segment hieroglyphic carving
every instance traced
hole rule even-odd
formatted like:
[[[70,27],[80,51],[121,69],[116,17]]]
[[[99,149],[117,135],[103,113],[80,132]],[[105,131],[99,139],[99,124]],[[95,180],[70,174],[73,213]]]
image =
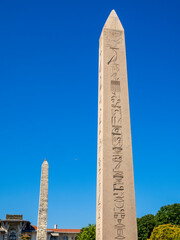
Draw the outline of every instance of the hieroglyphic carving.
[[[113,185],[114,219],[114,223],[115,239],[126,239],[124,232],[125,224],[125,220],[124,193],[125,189],[124,188],[124,173],[121,167],[123,160],[123,156],[122,152],[123,148],[122,123],[121,109],[120,90],[120,85],[121,81],[120,76],[120,67],[118,59],[119,55],[120,47],[123,40],[123,36],[122,32],[114,30],[109,30],[104,30],[105,42],[105,46],[110,54],[109,53],[110,57],[107,62],[107,65],[110,78],[111,90],[111,120],[112,142],[112,163]]]
[[[112,10],[103,28],[100,39],[99,64],[99,80],[98,115],[98,147],[97,190],[96,235],[96,240],[137,240],[137,229],[135,204],[134,183],[132,151],[129,106],[128,86],[127,77],[126,55],[124,31],[123,27],[115,11]]]

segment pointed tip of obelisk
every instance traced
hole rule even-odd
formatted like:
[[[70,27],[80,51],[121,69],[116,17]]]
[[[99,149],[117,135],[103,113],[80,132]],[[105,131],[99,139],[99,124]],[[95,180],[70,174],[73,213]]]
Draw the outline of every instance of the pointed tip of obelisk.
[[[114,9],[113,9],[110,14],[106,21],[105,25],[104,25],[103,29],[106,28],[116,30],[124,31],[124,29],[119,19],[119,18],[116,13]]]
[[[114,17],[118,17],[116,11],[113,9],[110,14],[109,16]]]
[[[48,164],[47,159],[45,157],[43,164]]]

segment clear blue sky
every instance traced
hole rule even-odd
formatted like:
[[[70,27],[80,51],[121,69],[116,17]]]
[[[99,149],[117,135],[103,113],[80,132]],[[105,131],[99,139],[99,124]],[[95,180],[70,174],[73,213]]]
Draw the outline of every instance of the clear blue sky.
[[[48,226],[52,227],[56,222],[60,228],[80,228],[90,223],[95,223],[96,201],[97,103],[98,69],[98,40],[104,24],[111,10],[115,9],[125,29],[126,39],[128,73],[134,165],[137,217],[150,213],[155,213],[163,205],[180,202],[180,182],[179,178],[180,162],[180,60],[180,12],[180,0],[136,0],[111,0],[87,1],[73,0],[49,1],[45,0],[13,1],[0,1],[0,184],[0,218],[5,218],[5,214],[23,214],[25,219],[30,220],[33,224],[37,224],[37,220],[41,164],[46,157],[50,165],[49,180],[49,197]]]

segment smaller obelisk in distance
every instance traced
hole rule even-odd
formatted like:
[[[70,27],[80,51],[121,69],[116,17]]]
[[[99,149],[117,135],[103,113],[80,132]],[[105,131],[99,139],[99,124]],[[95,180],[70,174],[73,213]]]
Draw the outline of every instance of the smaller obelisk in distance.
[[[49,165],[46,159],[45,159],[42,165],[41,174],[40,192],[39,205],[38,219],[37,236],[37,240],[47,240],[47,219],[48,201],[48,179]]]

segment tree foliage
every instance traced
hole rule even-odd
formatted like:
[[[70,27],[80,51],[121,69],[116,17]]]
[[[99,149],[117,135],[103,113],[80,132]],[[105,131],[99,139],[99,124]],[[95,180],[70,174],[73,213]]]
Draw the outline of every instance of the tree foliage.
[[[156,225],[157,226],[165,224],[169,224],[170,223],[176,225],[180,225],[180,204],[175,203],[177,204],[168,205],[161,207],[159,211],[158,212],[155,217]]]
[[[26,234],[22,234],[21,236],[21,240],[30,240],[32,238],[30,236]]]
[[[155,219],[154,215],[150,214],[146,215],[140,218],[137,218],[137,222],[138,234],[138,239],[141,240],[147,240],[147,238],[149,238],[153,229],[155,226]]]
[[[149,240],[179,240],[180,238],[180,227],[175,225],[169,224],[163,224],[165,225],[160,225],[157,227],[155,227],[151,235]]]
[[[170,224],[175,225],[179,225],[180,227],[180,204],[179,204],[175,203],[177,204],[167,205],[160,208],[160,209],[155,216],[149,214],[137,219],[138,236],[138,240],[147,240],[147,238],[150,238],[151,234],[152,230],[153,232],[154,227],[158,227],[159,225]]]
[[[96,229],[95,225],[91,224],[93,225],[89,224],[89,226],[87,227],[82,228],[80,234],[78,236],[78,240],[95,240],[96,234]]]

